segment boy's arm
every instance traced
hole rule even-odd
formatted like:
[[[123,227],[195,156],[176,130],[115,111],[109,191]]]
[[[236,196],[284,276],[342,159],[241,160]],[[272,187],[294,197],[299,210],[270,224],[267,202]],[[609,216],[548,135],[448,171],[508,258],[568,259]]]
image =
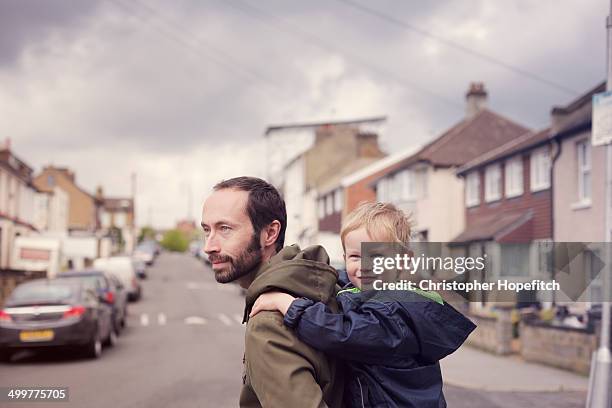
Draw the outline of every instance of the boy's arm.
[[[365,302],[357,308],[350,308],[346,307],[339,313],[334,313],[323,303],[301,298],[295,300],[289,308],[284,318],[284,324],[294,329],[301,340],[315,348],[343,359],[373,364],[379,363],[381,358],[386,358],[403,350],[411,350],[415,355],[419,350],[419,343],[412,329],[398,316],[382,303],[374,301]]]

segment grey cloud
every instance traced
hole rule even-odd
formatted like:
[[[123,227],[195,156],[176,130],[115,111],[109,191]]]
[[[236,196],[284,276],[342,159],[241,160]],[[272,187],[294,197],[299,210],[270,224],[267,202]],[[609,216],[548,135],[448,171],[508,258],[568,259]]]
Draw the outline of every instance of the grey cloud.
[[[146,1],[160,16],[151,13],[134,1],[127,5],[126,0],[77,2],[62,1],[46,2],[0,0],[0,69],[0,78],[7,86],[0,87],[0,109],[12,110],[13,121],[2,130],[11,135],[23,158],[40,167],[50,156],[55,164],[82,165],[74,157],[85,157],[97,166],[76,169],[84,181],[120,180],[127,167],[112,164],[120,160],[183,155],[187,158],[203,146],[219,147],[231,141],[241,147],[261,139],[265,126],[271,123],[348,118],[363,115],[388,114],[390,121],[383,141],[389,152],[425,142],[463,117],[463,96],[470,81],[484,80],[490,92],[490,108],[531,127],[546,126],[551,105],[567,103],[571,96],[405,30],[337,1],[290,2],[244,0],[248,4],[289,21],[292,27],[277,28],[274,17],[258,17],[231,6],[243,1]],[[363,4],[554,80],[582,92],[599,82],[605,71],[605,5],[597,1],[558,3],[521,0],[509,4],[484,0],[411,2],[356,0]],[[483,25],[487,32],[482,39],[456,31],[469,22]],[[30,66],[18,59],[25,49],[38,44],[52,52],[30,55]],[[451,105],[413,88],[419,87],[452,101]],[[231,56],[228,60],[205,45],[209,44]],[[50,33],[59,33],[59,40],[47,42]],[[164,207],[172,207],[173,199],[169,194]],[[197,173],[205,170],[197,168],[183,171]],[[215,178],[225,173],[215,168]],[[160,18],[180,25],[166,25]],[[231,157],[226,160],[228,168],[233,165]]]
[[[37,41],[54,31],[77,27],[84,17],[92,15],[97,7],[99,1],[95,0],[74,1],[64,0],[45,1],[41,0],[0,0],[0,66],[10,66],[15,63],[24,47],[33,42]]]

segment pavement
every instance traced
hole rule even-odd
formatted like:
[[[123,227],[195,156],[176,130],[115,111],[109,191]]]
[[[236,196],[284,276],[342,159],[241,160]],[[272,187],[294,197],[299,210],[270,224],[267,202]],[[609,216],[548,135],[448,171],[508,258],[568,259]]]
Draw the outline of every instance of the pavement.
[[[524,361],[518,356],[499,356],[467,346],[463,346],[453,354],[442,360],[441,365],[445,384],[464,388],[490,391],[521,392],[548,392],[569,391],[586,392],[588,388],[588,377],[552,367]]]

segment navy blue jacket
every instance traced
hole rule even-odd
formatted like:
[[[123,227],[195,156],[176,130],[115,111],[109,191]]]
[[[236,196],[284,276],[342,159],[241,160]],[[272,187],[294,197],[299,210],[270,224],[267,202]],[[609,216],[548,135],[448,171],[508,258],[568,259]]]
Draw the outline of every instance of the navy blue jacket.
[[[443,385],[439,360],[457,350],[476,326],[468,319],[446,302],[439,303],[412,291],[360,291],[347,284],[348,291],[340,291],[337,299],[342,309],[340,313],[334,313],[322,303],[303,298],[296,299],[291,305],[284,318],[285,325],[294,329],[301,340],[313,347],[347,361],[350,368],[347,378],[345,401],[349,407],[363,407],[434,408],[447,407],[442,390]]]

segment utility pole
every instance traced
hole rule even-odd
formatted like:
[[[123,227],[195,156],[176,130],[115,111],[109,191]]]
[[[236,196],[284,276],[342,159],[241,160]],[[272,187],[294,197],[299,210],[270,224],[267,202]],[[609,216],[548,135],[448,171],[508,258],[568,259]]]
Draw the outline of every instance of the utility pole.
[[[610,307],[610,273],[612,258],[611,244],[612,190],[611,186],[612,180],[612,145],[609,141],[606,146],[605,201],[605,240],[604,249],[606,262],[605,263],[603,279],[602,321],[600,345],[592,360],[591,377],[589,383],[589,390],[587,401],[587,408],[612,408],[611,392],[612,388],[610,371],[612,366],[612,361],[610,349],[610,322],[611,318]],[[610,10],[606,21],[607,37],[607,74],[606,91],[612,91],[612,0],[610,0]]]
[[[187,216],[186,220],[191,221],[192,219],[192,186],[190,182],[188,185],[188,197]]]

